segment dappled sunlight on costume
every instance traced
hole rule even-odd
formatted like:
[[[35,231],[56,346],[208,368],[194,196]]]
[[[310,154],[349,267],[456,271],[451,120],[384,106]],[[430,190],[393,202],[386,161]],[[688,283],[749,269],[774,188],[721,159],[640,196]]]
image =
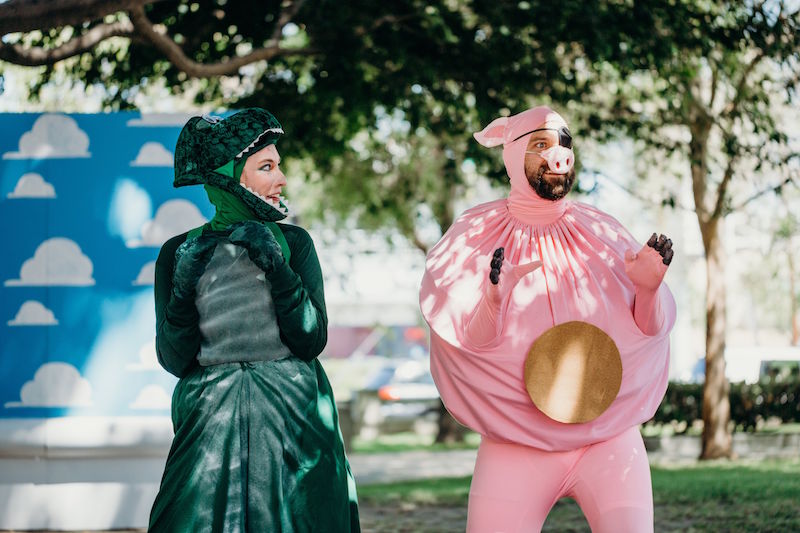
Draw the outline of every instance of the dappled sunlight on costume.
[[[508,198],[482,204],[464,212],[429,253],[420,293],[420,308],[431,329],[431,370],[446,407],[457,420],[494,442],[512,443],[547,451],[568,451],[612,439],[652,417],[664,395],[668,381],[669,335],[677,314],[673,297],[664,283],[650,300],[654,308],[649,325],[638,324],[633,313],[637,290],[626,272],[625,252],[640,249],[640,244],[612,217],[587,204],[561,199],[555,201],[542,198],[530,186],[523,163],[532,131],[567,127],[561,116],[545,107],[538,107],[508,118],[497,119],[475,137],[486,146],[503,145],[503,157],[512,187]],[[534,341],[555,326],[574,321],[597,327],[617,346],[622,371],[618,392],[606,410],[584,423],[562,423],[546,415],[533,402],[524,378],[524,366]],[[488,267],[494,251],[503,247],[507,267],[540,261],[542,266],[522,275],[508,294],[492,299]],[[558,387],[600,387],[604,378],[592,373],[571,384],[561,383]]]
[[[360,531],[355,485],[345,454],[332,388],[317,357],[327,342],[327,319],[321,272],[313,242],[304,228],[277,222],[286,217],[287,209],[280,191],[286,179],[278,169],[279,156],[273,145],[283,131],[275,118],[263,109],[248,109],[223,120],[213,117],[193,117],[181,132],[176,151],[176,186],[203,183],[217,214],[208,224],[167,240],[156,263],[155,295],[157,324],[156,347],[160,365],[180,378],[172,398],[172,416],[175,434],[159,492],[151,511],[150,532],[329,532]]]

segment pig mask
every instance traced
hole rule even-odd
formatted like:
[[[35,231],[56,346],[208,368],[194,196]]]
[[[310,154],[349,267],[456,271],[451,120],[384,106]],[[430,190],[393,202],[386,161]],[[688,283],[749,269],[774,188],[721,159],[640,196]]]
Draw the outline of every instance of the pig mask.
[[[565,121],[559,114],[545,106],[540,106],[510,117],[497,118],[481,131],[474,134],[475,139],[481,144],[488,147],[503,145],[503,155],[505,166],[511,182],[510,203],[532,208],[541,199],[556,201],[566,196],[574,182],[574,154],[572,148],[572,139]],[[529,141],[535,132],[550,131],[558,138],[558,143],[542,151],[528,150]],[[547,179],[545,172],[558,176]]]

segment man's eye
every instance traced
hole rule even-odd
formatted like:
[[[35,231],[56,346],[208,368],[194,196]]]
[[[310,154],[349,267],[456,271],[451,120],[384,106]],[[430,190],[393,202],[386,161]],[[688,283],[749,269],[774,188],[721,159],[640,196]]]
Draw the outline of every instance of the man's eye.
[[[540,149],[545,148],[547,144],[547,143],[542,141],[536,143],[536,147]]]

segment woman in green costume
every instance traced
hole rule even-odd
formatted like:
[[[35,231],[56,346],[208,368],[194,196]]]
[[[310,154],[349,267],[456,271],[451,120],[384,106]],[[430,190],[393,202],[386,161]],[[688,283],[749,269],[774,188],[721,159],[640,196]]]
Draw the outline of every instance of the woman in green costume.
[[[165,242],[156,263],[155,297],[157,325],[156,344],[159,361],[166,370],[179,377],[171,403],[175,436],[151,515],[149,532],[347,532],[360,530],[354,482],[346,459],[330,384],[317,358],[327,342],[327,323],[321,271],[313,243],[305,229],[289,224],[275,224],[289,212],[280,194],[286,183],[275,144],[283,129],[266,109],[246,109],[223,120],[216,117],[194,117],[183,127],[175,151],[175,187],[202,183],[217,211],[209,223]]]

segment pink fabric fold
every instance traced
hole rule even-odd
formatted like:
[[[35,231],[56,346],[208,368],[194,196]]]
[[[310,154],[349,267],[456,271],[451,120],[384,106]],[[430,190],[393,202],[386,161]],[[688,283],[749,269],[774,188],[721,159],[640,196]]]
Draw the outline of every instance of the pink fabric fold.
[[[563,200],[556,202],[540,199],[528,185],[522,168],[527,135],[504,145],[504,158],[513,188],[509,198],[478,205],[461,215],[428,255],[420,293],[420,308],[431,330],[431,371],[447,409],[463,424],[495,440],[518,443],[550,451],[565,451],[608,439],[652,417],[665,393],[668,378],[669,334],[676,317],[675,301],[665,283],[660,285],[651,301],[661,319],[652,335],[644,334],[635,323],[633,309],[636,290],[625,272],[625,251],[639,249],[641,245],[612,217],[587,204]],[[577,319],[597,326],[613,339],[620,352],[623,368],[622,384],[617,398],[601,416],[584,424],[565,424],[552,420],[538,410],[529,397],[523,379],[524,361],[532,344],[546,329]],[[543,267],[522,277],[500,309],[500,333],[493,342],[467,334],[468,325],[477,312],[485,292],[492,253],[504,246],[506,260],[515,265],[541,260]],[[518,128],[527,128],[541,117],[532,115],[529,110],[528,124],[516,122]],[[514,139],[514,133],[505,132],[503,140]],[[515,117],[510,118],[505,128],[510,128]]]

